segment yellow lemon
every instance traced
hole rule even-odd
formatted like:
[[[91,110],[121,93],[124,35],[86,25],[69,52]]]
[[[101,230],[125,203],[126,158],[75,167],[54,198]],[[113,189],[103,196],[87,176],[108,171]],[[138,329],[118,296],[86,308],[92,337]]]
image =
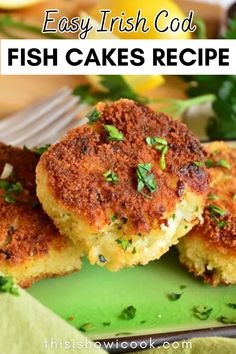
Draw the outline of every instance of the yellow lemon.
[[[90,15],[100,22],[101,18],[101,13],[100,15],[99,10],[104,9],[110,9],[111,13],[107,15],[107,24],[111,23],[109,18],[117,16],[122,17],[124,20],[130,17],[135,17],[139,8],[141,11],[141,15],[147,18],[147,23],[150,28],[149,32],[143,33],[140,28],[137,32],[133,31],[129,33],[125,32],[118,32],[118,27],[116,24],[114,27],[113,33],[121,38],[130,39],[190,39],[192,35],[188,32],[183,32],[181,29],[177,32],[173,32],[169,30],[163,33],[156,31],[154,25],[155,18],[160,11],[166,9],[169,13],[168,18],[161,16],[159,20],[159,28],[164,29],[168,24],[169,26],[171,20],[176,17],[181,21],[186,17],[178,5],[173,2],[175,1],[167,0],[119,0],[114,1],[106,0],[100,0],[96,6],[92,8],[89,12]],[[124,16],[121,14],[124,13]]]
[[[45,1],[43,0],[0,0],[0,9],[4,9],[8,10],[17,9],[33,5],[40,2]]]

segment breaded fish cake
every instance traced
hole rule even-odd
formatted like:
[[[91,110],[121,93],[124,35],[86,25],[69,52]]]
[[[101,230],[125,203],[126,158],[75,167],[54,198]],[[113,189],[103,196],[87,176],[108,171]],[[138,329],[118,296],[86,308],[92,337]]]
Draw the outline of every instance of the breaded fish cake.
[[[36,195],[35,176],[35,169],[39,158],[37,154],[25,149],[14,148],[0,143],[0,176],[3,171],[12,166],[13,170],[7,179],[0,179],[0,272],[8,275],[12,275],[16,282],[23,287],[28,287],[35,281],[46,277],[57,276],[79,269],[81,265],[80,257],[81,253],[76,249],[68,238],[61,236],[51,221],[42,209]]]
[[[236,148],[232,148],[222,142],[215,142],[207,145],[208,157],[206,161],[211,177],[211,183],[207,201],[203,216],[203,222],[191,230],[180,242],[178,246],[180,253],[180,261],[192,272],[197,276],[202,276],[206,282],[216,285],[220,283],[229,284],[236,283]]]
[[[208,186],[208,176],[205,169],[194,162],[204,162],[204,152],[199,142],[188,130],[186,126],[169,118],[163,114],[157,114],[148,107],[129,100],[124,99],[111,104],[100,103],[88,115],[91,123],[72,130],[58,143],[51,147],[41,158],[37,168],[37,193],[43,207],[62,233],[72,239],[75,243],[84,248],[91,263],[106,266],[110,271],[138,264],[145,264],[152,260],[157,259],[164,253],[197,223],[203,209]]]

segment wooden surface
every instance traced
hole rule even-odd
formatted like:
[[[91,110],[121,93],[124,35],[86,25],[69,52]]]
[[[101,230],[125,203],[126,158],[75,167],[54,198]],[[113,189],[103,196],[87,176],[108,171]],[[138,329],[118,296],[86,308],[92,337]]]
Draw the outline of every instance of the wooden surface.
[[[76,76],[0,76],[0,118],[8,115],[22,108],[33,101],[50,94],[63,86],[69,86],[73,87],[85,81],[86,77]],[[48,0],[40,4],[27,9],[15,12],[13,15],[25,20],[29,23],[35,23],[41,26],[44,15],[44,10],[50,8],[58,8],[60,11],[60,16],[65,15],[69,17],[76,16],[81,9],[89,8],[96,0]],[[184,10],[194,9],[198,17],[208,19],[210,32],[209,35],[213,36],[219,28],[219,21],[222,13],[218,7],[212,7],[208,5],[204,5],[190,1],[182,1],[178,0]],[[168,78],[166,84],[155,91],[149,94],[157,97],[169,97],[184,98],[183,87],[179,79],[173,78]]]

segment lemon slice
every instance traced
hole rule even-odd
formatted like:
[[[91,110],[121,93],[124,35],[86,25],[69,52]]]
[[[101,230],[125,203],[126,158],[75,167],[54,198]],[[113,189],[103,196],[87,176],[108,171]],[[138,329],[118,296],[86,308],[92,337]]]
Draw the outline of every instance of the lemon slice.
[[[33,5],[34,4],[44,1],[45,0],[0,0],[0,9],[7,9],[5,10],[17,9]]]
[[[157,75],[123,75],[123,77],[130,87],[137,93],[142,94],[147,91],[151,90],[164,84],[165,80],[163,76]],[[80,17],[86,19],[91,18],[90,24],[94,27],[88,34],[87,39],[112,39],[116,40],[120,38],[111,33],[105,32],[103,33],[95,31],[101,26],[95,19],[90,16],[85,12],[80,12]],[[108,91],[101,84],[101,78],[96,75],[87,75],[88,80],[93,87],[103,92]]]

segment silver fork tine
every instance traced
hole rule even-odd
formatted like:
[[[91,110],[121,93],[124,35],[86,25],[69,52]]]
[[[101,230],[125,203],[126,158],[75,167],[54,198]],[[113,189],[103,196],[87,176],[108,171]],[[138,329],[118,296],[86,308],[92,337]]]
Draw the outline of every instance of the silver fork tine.
[[[55,94],[49,98],[42,100],[41,103],[33,104],[29,107],[11,116],[0,122],[0,129],[10,129],[15,131],[19,129],[23,128],[32,122],[38,119],[45,114],[54,108],[60,102],[71,94],[72,90],[68,88],[64,88]]]
[[[67,101],[69,102],[64,103],[51,112],[48,113],[50,114],[43,116],[37,123],[39,124],[34,124],[28,127],[30,128],[26,132],[25,130],[20,134],[11,134],[11,144],[15,145],[20,144],[23,140],[26,141],[41,132],[44,128],[48,129],[51,124],[57,120],[77,103],[78,103],[79,98],[77,97],[72,97]],[[5,136],[4,141],[8,140]]]
[[[86,107],[85,103],[80,105],[76,106],[73,110],[64,116],[57,120],[52,124],[49,126],[45,128],[45,131],[41,131],[41,135],[37,138],[37,144],[39,145],[43,145],[49,143],[54,143],[58,138],[58,136],[63,135],[68,129],[71,122],[72,120],[74,124],[74,126],[79,125],[77,124],[81,121],[74,118]],[[22,141],[26,145],[30,147],[35,146],[35,137],[34,139],[30,139],[26,141],[28,142]],[[55,132],[57,133],[55,136]],[[87,123],[87,118],[86,121]]]

